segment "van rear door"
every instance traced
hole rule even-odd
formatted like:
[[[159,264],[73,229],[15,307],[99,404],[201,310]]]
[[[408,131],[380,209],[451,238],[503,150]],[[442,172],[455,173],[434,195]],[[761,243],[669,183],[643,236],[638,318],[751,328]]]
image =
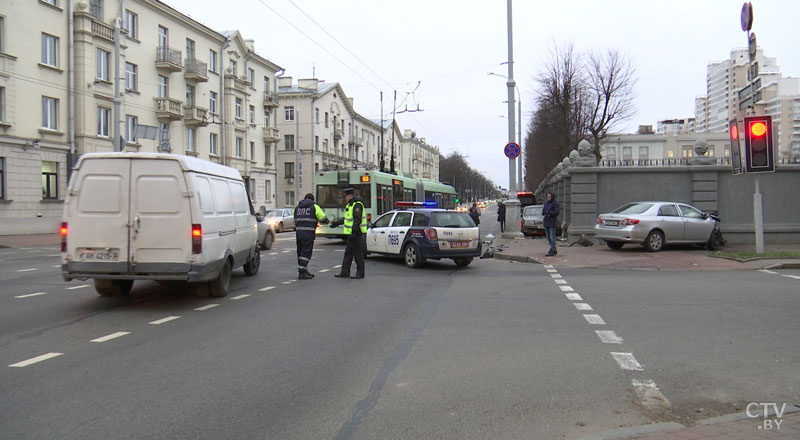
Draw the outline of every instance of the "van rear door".
[[[192,252],[191,232],[192,222],[190,200],[184,173],[176,160],[139,159],[131,161],[130,212],[131,221],[130,238],[130,252],[131,270],[134,274],[159,273],[189,273]]]

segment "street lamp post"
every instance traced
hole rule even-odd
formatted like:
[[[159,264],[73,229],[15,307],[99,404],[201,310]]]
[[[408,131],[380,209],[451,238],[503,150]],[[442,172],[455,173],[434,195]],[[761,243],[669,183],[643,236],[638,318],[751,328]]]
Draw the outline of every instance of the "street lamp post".
[[[514,163],[514,159],[509,158],[509,199],[505,202],[506,208],[506,225],[505,232],[501,235],[505,238],[520,239],[525,239],[520,230],[520,203],[516,196],[517,189]],[[508,96],[508,110],[509,120],[508,135],[509,143],[515,143],[514,110],[515,99],[514,92],[516,85],[513,75],[513,59],[512,0],[507,0],[508,43],[508,76],[507,80]]]

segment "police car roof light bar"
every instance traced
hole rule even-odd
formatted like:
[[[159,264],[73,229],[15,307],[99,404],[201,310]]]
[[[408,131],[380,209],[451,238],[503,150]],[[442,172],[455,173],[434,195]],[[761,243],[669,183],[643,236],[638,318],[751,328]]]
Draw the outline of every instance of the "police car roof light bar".
[[[429,208],[438,208],[438,205],[436,201],[423,202],[399,201],[398,200],[395,204],[395,208],[404,207]]]

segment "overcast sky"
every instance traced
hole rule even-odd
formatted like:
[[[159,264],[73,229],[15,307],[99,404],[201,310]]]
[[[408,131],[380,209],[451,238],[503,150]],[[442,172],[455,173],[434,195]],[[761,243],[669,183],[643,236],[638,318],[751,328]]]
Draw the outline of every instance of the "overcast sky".
[[[446,155],[457,150],[466,156],[470,165],[501,186],[508,187],[508,160],[502,152],[508,138],[506,79],[487,75],[488,71],[507,75],[507,18],[507,0],[227,0],[166,0],[167,4],[218,31],[239,30],[245,39],[254,39],[256,52],[286,69],[285,75],[297,78],[311,78],[340,83],[348,96],[354,98],[356,111],[369,118],[380,119],[380,90],[384,92],[384,117],[391,118],[393,91],[397,91],[399,109],[420,110],[396,115],[400,129],[412,129]],[[618,128],[622,132],[634,132],[639,124],[655,124],[662,119],[694,117],[694,97],[706,94],[706,67],[709,62],[727,59],[732,48],[746,47],[746,36],[739,24],[742,0],[569,0],[547,1],[519,0],[513,2],[514,76],[522,96],[523,132],[533,110],[537,74],[553,46],[573,42],[577,50],[618,49],[631,58],[636,70],[636,115]],[[800,0],[762,0],[754,2],[754,32],[767,57],[776,57],[783,76],[800,77]]]

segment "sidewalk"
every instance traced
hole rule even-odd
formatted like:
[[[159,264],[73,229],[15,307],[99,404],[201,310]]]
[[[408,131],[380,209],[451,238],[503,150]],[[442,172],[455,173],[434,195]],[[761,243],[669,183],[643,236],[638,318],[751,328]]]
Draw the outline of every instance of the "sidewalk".
[[[711,251],[692,246],[668,246],[660,252],[648,252],[642,246],[626,245],[621,250],[613,250],[604,245],[582,246],[576,243],[570,245],[565,242],[557,242],[558,255],[545,257],[550,245],[544,237],[529,237],[524,239],[511,239],[495,237],[490,247],[494,250],[493,258],[540,264],[551,264],[565,267],[634,269],[643,270],[719,270],[800,268],[800,259],[761,259],[745,262],[711,256]],[[767,252],[784,251],[800,251],[800,244],[768,244],[764,246]],[[754,244],[725,246],[720,249],[729,252],[752,251],[756,248]]]
[[[19,235],[0,235],[0,248],[13,248],[48,245],[58,245],[62,242],[59,233],[53,233],[51,234],[41,234]]]

